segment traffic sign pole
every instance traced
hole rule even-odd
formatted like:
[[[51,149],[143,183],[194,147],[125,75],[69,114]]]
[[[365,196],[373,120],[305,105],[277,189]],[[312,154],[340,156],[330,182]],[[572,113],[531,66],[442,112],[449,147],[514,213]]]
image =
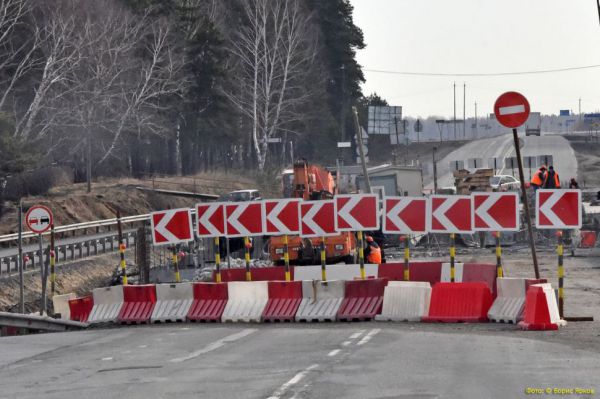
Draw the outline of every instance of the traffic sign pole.
[[[321,239],[321,244],[320,253],[321,263],[322,281],[326,281],[327,280],[326,275],[326,238],[323,236]]]
[[[126,270],[125,251],[126,247],[123,241],[123,235],[120,211],[117,211],[117,220],[118,236],[119,246],[120,266],[120,270],[122,278],[122,285],[128,285]]]
[[[24,265],[23,258],[22,239],[22,235],[23,225],[22,220],[23,214],[22,201],[21,199],[19,203],[18,222],[18,256],[19,278],[19,291],[20,313],[25,314],[24,289]]]
[[[561,318],[563,318],[564,296],[564,273],[563,256],[564,252],[563,237],[563,233],[560,229],[557,233],[558,247],[557,245],[558,263],[558,302],[559,314]]]
[[[46,311],[47,307],[46,292],[46,274],[44,268],[44,264],[45,264],[44,260],[43,247],[43,238],[41,233],[38,234],[40,261],[40,265],[42,289],[42,295],[41,302],[40,315],[44,315]]]
[[[247,281],[251,281],[250,260],[250,242],[249,237],[244,237],[245,262],[246,280]]]
[[[456,253],[455,244],[455,234],[451,232],[450,237],[450,282],[454,283],[455,281],[455,257]]]
[[[222,278],[221,280],[220,261],[221,261],[220,256],[220,238],[215,236],[214,241],[215,259],[216,277],[216,281],[217,283],[221,283]]]
[[[409,275],[410,257],[409,241],[410,237],[409,235],[400,236],[404,243],[404,266],[403,275],[404,281],[409,281],[410,273]]]
[[[359,255],[360,275],[361,279],[365,279],[366,278],[364,265],[364,247],[363,234],[362,230],[357,232],[358,236]]]
[[[50,261],[50,268],[51,290],[51,297],[54,297],[55,293],[56,276],[55,269],[55,263],[56,259],[55,250],[55,234],[54,225],[51,225],[50,244],[50,249],[49,253]]]
[[[496,261],[497,277],[500,278],[504,277],[503,274],[502,260],[501,259],[502,253],[501,242],[500,238],[501,234],[500,232],[496,232],[494,233],[496,248]]]
[[[176,283],[180,283],[181,281],[178,261],[177,246],[173,244],[172,261],[175,272],[175,279]]]
[[[284,248],[284,256],[285,274],[285,278],[287,282],[291,281],[290,271],[289,254],[289,246],[288,235],[284,234],[283,238]]]
[[[527,193],[525,183],[523,167],[518,137],[517,128],[512,129],[519,174],[521,183],[522,199],[525,212],[527,225],[529,242],[531,250],[535,276],[536,280],[540,278],[535,243],[534,239],[529,206],[527,198]]]

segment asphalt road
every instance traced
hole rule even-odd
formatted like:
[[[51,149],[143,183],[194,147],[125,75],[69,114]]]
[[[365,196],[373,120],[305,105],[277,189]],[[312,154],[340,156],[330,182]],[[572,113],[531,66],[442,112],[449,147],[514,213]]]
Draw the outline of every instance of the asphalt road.
[[[121,328],[67,333],[0,338],[0,398],[204,398],[289,398],[499,398],[532,397],[524,393],[527,388],[584,388],[599,390],[600,358],[597,348],[583,350],[550,340],[559,336],[557,332],[523,332],[507,325],[438,325],[373,323],[298,325],[209,325],[187,324]]]
[[[438,162],[438,187],[448,187],[454,185],[454,181],[450,168],[450,162],[459,161],[464,161],[465,168],[467,165],[467,159],[478,158],[482,159],[484,168],[488,168],[488,160],[494,158],[504,159],[515,156],[514,144],[512,134],[505,135],[472,141],[456,149]],[[521,152],[522,157],[546,155],[553,155],[554,166],[563,182],[567,183],[570,178],[577,176],[577,161],[573,150],[568,141],[563,137],[555,135],[527,136],[521,133],[520,137],[524,142]],[[498,174],[514,175],[518,179],[518,169],[506,169],[503,161]],[[426,183],[426,189],[433,189],[433,180]],[[524,172],[526,180],[529,180],[529,169],[525,168]]]

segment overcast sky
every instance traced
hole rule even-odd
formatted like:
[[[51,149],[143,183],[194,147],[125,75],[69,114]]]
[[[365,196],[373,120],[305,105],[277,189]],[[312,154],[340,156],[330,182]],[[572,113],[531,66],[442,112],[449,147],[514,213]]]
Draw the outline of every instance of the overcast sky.
[[[466,117],[474,116],[474,103],[478,102],[478,116],[493,112],[493,104],[498,95],[509,90],[519,91],[529,99],[532,111],[540,111],[545,114],[558,114],[559,109],[569,109],[578,112],[578,99],[582,98],[582,112],[600,111],[600,68],[564,72],[518,76],[458,77],[411,76],[376,73],[367,70],[381,70],[438,73],[481,73],[514,72],[556,69],[600,64],[600,24],[595,0],[350,0],[354,7],[354,21],[364,32],[366,48],[358,52],[358,62],[364,67],[366,80],[362,90],[366,95],[376,91],[392,105],[402,105],[406,116],[422,116],[436,115],[451,117],[453,113],[453,82],[457,83],[457,117],[463,118],[463,83],[466,83]]]

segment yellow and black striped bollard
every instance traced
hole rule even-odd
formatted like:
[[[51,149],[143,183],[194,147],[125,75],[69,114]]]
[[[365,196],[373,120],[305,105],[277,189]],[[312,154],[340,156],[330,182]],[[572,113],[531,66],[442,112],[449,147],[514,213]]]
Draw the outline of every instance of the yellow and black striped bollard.
[[[559,230],[557,233],[558,244],[557,248],[558,260],[558,302],[559,314],[561,318],[563,317],[564,297],[564,275],[563,256],[564,252],[563,237],[563,232]]]
[[[173,249],[172,257],[172,261],[174,266],[176,283],[180,283],[181,281],[180,273],[179,268],[178,255],[176,246],[174,246]]]
[[[501,233],[499,232],[495,232],[494,235],[495,239],[496,251],[495,250],[496,258],[496,263],[497,277],[500,278],[504,277],[502,262]]]
[[[327,280],[326,273],[326,238],[322,236],[320,251],[321,267],[322,281],[326,281]]]
[[[456,254],[455,241],[455,234],[451,232],[450,237],[450,282],[454,283],[455,281],[455,258]]]
[[[285,274],[285,278],[287,282],[291,281],[290,265],[289,258],[289,243],[288,236],[286,233],[283,237],[284,249],[284,260]]]
[[[120,268],[122,276],[122,284],[124,285],[128,285],[128,281],[126,271],[126,267],[125,254],[126,246],[122,241],[119,245],[120,264]]]
[[[217,283],[221,283],[222,279],[221,280],[220,262],[221,264],[220,253],[220,241],[219,237],[215,237],[214,240],[215,259],[216,277],[216,281]]]
[[[244,237],[244,241],[245,259],[246,281],[251,281],[250,260],[251,260],[250,255],[250,241],[249,237]]]
[[[364,265],[364,248],[363,233],[362,231],[358,231],[357,236],[358,234],[358,245],[359,257],[360,275],[361,279],[365,279],[366,277]]]
[[[403,235],[405,236],[401,236],[404,246],[404,266],[403,275],[404,281],[409,281],[410,277],[410,236],[408,235]]]

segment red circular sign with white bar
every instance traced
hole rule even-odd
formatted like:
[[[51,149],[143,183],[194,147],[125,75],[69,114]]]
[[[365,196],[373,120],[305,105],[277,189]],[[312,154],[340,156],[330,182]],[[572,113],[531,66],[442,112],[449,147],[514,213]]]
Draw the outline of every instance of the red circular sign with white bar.
[[[497,99],[494,106],[494,112],[499,123],[508,128],[516,128],[524,124],[528,119],[530,112],[530,106],[528,100],[521,94],[517,92],[506,92]]]

